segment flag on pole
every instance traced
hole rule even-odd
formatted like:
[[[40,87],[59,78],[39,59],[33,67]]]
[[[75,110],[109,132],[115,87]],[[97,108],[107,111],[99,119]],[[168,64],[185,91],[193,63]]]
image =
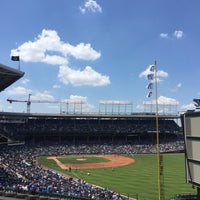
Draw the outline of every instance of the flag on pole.
[[[149,99],[152,95],[152,91],[150,91],[147,95],[147,96]]]
[[[151,89],[149,90],[153,89],[153,83],[151,82],[147,85],[147,89]]]
[[[150,74],[148,74],[147,77],[148,80],[153,80],[154,78],[154,74],[152,73]]]
[[[14,61],[19,61],[20,60],[19,56],[11,56],[11,60]]]
[[[153,72],[155,71],[155,65],[151,65],[149,69],[152,73]]]
[[[153,90],[153,84],[155,80],[154,80],[156,75],[154,75],[156,71],[156,62],[155,65],[149,65],[148,69],[147,80],[149,80],[149,82],[147,86],[145,87],[150,90],[147,95],[146,97],[149,98],[153,95],[152,88]]]

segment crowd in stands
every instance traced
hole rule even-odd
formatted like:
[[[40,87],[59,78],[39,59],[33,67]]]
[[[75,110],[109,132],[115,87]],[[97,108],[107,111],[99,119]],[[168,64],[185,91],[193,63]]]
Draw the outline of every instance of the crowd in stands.
[[[50,169],[46,169],[37,164],[37,157],[43,155],[49,155],[47,156],[58,155],[83,154],[129,154],[152,153],[156,153],[156,144],[123,144],[119,145],[113,144],[84,144],[80,145],[64,144],[51,144],[47,145],[37,144],[33,146],[29,145],[9,146],[1,146],[0,157],[0,189],[10,188],[18,192],[28,192],[32,194],[36,194],[40,193],[47,194],[54,194],[84,199],[107,200],[125,200],[126,198],[121,195],[116,191],[110,191],[109,188],[102,188],[90,184],[82,180],[64,176],[64,175]],[[160,144],[160,152],[179,152],[184,151],[184,145],[183,141],[176,141],[172,142]]]

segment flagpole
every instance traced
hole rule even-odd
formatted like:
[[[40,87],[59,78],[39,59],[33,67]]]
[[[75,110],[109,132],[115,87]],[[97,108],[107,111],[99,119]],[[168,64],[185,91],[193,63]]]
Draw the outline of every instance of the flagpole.
[[[14,61],[18,61],[18,70],[20,70],[20,56],[11,56],[11,60]]]
[[[156,60],[154,65],[155,67],[155,72],[154,70],[155,76],[155,88],[156,92],[155,90],[156,100],[156,143],[157,159],[158,175],[157,174],[158,178],[158,200],[162,199],[161,198],[161,178],[160,173],[161,175],[160,164],[160,151],[159,136],[158,118],[158,96],[157,81],[157,68],[156,63],[157,65]]]

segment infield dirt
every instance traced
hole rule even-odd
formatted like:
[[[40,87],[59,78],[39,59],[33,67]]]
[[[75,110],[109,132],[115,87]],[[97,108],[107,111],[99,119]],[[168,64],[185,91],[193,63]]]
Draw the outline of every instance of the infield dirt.
[[[53,157],[48,157],[48,159],[51,159],[55,161],[60,168],[65,169],[70,169],[68,168],[75,169],[82,169],[103,168],[116,167],[128,165],[135,162],[135,160],[134,159],[123,156],[117,155],[92,155],[96,157],[101,157],[106,159],[109,160],[108,162],[92,163],[75,164],[67,163],[64,164],[59,161],[58,158],[60,157],[51,156]]]

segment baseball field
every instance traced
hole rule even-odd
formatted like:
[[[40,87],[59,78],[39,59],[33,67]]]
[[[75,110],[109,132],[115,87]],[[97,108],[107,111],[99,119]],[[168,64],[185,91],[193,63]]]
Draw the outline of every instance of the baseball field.
[[[60,172],[69,176],[76,178],[80,178],[88,182],[105,188],[106,187],[113,191],[116,191],[124,195],[142,200],[153,200],[157,199],[158,184],[157,183],[157,156],[153,154],[128,155],[121,155],[77,155],[49,157],[43,156],[38,158],[38,162],[44,166]],[[190,184],[187,184],[185,180],[185,171],[184,154],[164,154],[163,159],[164,166],[163,173],[163,186],[165,198],[166,200],[177,194],[183,194],[196,193],[196,189],[193,189]]]

